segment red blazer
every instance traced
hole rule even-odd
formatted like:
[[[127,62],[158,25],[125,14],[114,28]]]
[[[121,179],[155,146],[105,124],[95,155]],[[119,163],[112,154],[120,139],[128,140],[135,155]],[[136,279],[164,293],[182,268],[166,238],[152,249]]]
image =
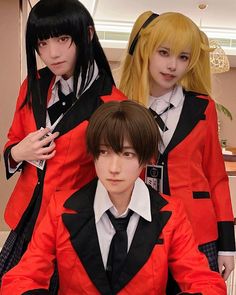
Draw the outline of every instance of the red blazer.
[[[93,204],[97,183],[96,179],[78,191],[56,192],[50,203],[47,213],[36,230],[27,250],[19,264],[2,277],[1,295],[40,294],[48,294],[49,281],[54,269],[54,261],[57,260],[60,285],[59,295],[72,295],[79,294],[95,295],[99,294],[108,295],[116,294],[123,295],[133,294],[138,295],[165,295],[165,287],[168,275],[168,266],[185,294],[226,295],[226,289],[225,282],[217,272],[210,271],[205,256],[198,251],[196,243],[193,237],[191,226],[187,218],[180,200],[165,196],[157,195],[155,191],[149,188],[150,192],[152,223],[140,218],[125,264],[115,287],[114,293],[112,293],[107,279],[103,264],[96,230]],[[37,293],[40,289],[42,293]]]
[[[51,196],[56,190],[63,189],[67,189],[80,188],[95,177],[95,172],[92,158],[86,153],[85,133],[89,118],[96,108],[104,102],[115,100],[124,100],[125,96],[117,89],[113,85],[108,76],[100,72],[100,76],[65,115],[57,125],[54,131],[59,131],[60,135],[55,141],[56,145],[56,155],[46,163],[44,171],[38,170],[32,165],[26,162],[23,162],[21,174],[7,205],[5,212],[5,219],[8,225],[14,230],[23,216],[27,219],[27,213],[31,204],[35,202],[39,202],[40,210],[38,216],[37,223],[43,218]],[[21,108],[22,103],[25,99],[27,87],[27,80],[24,81],[21,87],[12,124],[8,134],[8,141],[5,146],[5,153],[4,151],[7,177],[13,176],[8,171],[8,156],[13,145],[15,145],[31,132],[35,131],[41,127],[45,127],[46,117],[46,108],[47,102],[51,95],[51,88],[56,77],[46,68],[39,72],[40,78],[40,86],[42,93],[41,103],[33,96],[32,107],[25,106]]]
[[[209,97],[186,91],[184,104],[177,127],[170,142],[163,153],[160,158],[158,163],[164,167],[164,194],[173,195],[182,199],[188,216],[192,225],[198,244],[204,244],[208,242],[218,240],[219,246],[219,250],[226,251],[234,251],[235,247],[233,215],[228,182],[228,178],[226,173],[221,149],[218,138],[218,133],[217,116],[214,101]]]

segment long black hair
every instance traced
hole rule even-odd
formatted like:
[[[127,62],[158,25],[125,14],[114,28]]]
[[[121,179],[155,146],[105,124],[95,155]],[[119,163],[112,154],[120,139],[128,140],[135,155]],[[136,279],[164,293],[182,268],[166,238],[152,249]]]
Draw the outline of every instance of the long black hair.
[[[93,65],[95,60],[99,70],[104,70],[111,78],[114,83],[109,65],[96,33],[93,20],[90,14],[83,4],[82,4],[77,0],[40,0],[31,10],[27,21],[26,32],[26,51],[27,61],[28,83],[27,93],[23,105],[27,104],[31,105],[31,95],[34,86],[37,90],[40,99],[39,89],[37,79],[37,71],[36,52],[38,52],[38,40],[43,40],[52,37],[57,37],[61,35],[70,35],[77,48],[77,56],[74,74],[74,92],[76,93],[78,82],[78,78],[81,73],[82,80],[79,90],[79,94],[86,88],[93,75]],[[91,31],[94,33],[91,39]]]

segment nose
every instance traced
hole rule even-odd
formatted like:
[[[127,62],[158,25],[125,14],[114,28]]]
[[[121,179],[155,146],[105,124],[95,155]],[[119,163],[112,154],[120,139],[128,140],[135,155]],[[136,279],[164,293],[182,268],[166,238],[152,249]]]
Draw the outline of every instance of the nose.
[[[169,58],[168,65],[168,69],[171,71],[175,71],[176,70],[177,62],[177,58],[174,56],[173,56]]]
[[[49,45],[49,53],[51,57],[51,58],[55,58],[59,56],[60,56],[59,47],[58,47],[56,42],[50,42]]]
[[[110,159],[109,165],[109,169],[110,173],[114,174],[118,174],[120,173],[121,165],[121,159],[119,155],[118,154],[114,154]]]

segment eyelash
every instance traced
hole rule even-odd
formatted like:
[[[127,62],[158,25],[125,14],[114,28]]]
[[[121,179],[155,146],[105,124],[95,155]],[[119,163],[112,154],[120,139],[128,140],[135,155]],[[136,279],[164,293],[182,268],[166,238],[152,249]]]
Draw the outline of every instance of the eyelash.
[[[161,50],[158,51],[160,55],[165,57],[168,56],[169,56],[169,52],[166,50],[161,49]],[[179,56],[181,60],[188,61],[189,60],[189,56],[183,55],[181,55]]]
[[[61,43],[66,43],[69,39],[70,41],[71,37],[66,35],[63,35],[58,37],[58,42]],[[41,48],[47,45],[47,41],[43,40],[38,42],[38,47]]]

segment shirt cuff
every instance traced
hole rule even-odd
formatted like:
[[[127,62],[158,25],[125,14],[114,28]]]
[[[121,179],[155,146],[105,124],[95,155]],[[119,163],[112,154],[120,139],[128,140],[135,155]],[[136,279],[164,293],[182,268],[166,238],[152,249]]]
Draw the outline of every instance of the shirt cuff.
[[[236,256],[235,253],[236,255],[236,252],[234,251],[218,251],[218,255],[224,256]]]

